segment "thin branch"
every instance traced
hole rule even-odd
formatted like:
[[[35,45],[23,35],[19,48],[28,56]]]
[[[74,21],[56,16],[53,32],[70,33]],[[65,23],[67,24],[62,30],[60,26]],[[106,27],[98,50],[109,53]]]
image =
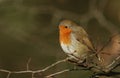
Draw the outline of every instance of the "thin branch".
[[[10,78],[11,72],[9,72],[7,76],[7,78]]]
[[[26,66],[27,70],[29,70],[29,65],[31,61],[31,58],[29,58]]]
[[[46,78],[50,78],[57,75],[70,71],[70,69],[66,69],[61,71],[48,75],[47,77],[46,75]]]
[[[55,73],[51,74],[45,77],[49,78],[54,77],[54,76],[62,74],[66,72],[73,71],[84,70],[88,70],[86,69],[82,68],[84,69],[79,69],[75,67],[72,69],[65,69],[61,71],[59,71]]]
[[[10,75],[13,74],[27,73],[31,73],[32,74],[32,78],[34,78],[34,74],[44,72],[58,64],[64,62],[68,60],[68,58],[66,58],[62,60],[56,62],[48,66],[43,69],[39,70],[35,70],[34,72],[34,70],[30,70],[29,68],[29,64],[31,60],[31,58],[30,58],[27,63],[26,68],[26,70],[20,71],[13,71],[2,69],[0,69],[0,73],[1,72],[9,73],[8,74],[6,78],[10,78]]]
[[[11,72],[11,71],[3,69],[0,69],[0,72],[4,72],[7,73]]]
[[[34,78],[34,73],[32,73],[32,78]]]
[[[45,71],[58,64],[64,62],[68,60],[68,58],[61,60],[54,63],[43,69],[41,70],[44,71]]]

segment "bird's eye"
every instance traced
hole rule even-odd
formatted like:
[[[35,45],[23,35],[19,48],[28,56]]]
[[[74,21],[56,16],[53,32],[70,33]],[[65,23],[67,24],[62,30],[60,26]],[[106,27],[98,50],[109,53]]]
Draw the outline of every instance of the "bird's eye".
[[[65,28],[68,28],[66,25]]]

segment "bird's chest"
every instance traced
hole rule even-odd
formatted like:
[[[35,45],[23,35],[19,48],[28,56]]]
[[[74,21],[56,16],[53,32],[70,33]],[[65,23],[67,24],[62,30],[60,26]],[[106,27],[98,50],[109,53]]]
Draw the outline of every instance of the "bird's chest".
[[[87,48],[73,36],[71,36],[71,40],[70,40],[71,41],[70,44],[64,44],[64,43],[61,43],[61,46],[65,53],[67,53],[67,54],[72,54],[72,53],[75,53],[76,54],[77,53],[77,54],[80,54],[84,52],[84,49]],[[76,52],[76,53],[75,53]]]

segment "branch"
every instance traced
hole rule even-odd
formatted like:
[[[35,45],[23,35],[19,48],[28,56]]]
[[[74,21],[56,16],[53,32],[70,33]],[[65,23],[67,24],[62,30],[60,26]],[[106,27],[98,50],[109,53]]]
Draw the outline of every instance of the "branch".
[[[60,71],[49,75],[45,77],[47,78],[51,78],[55,76],[63,73],[71,71],[69,70],[71,69],[67,69]]]
[[[65,69],[57,72],[49,75],[45,77],[50,78],[51,78],[57,75],[59,75],[63,73],[73,71],[85,70],[87,69],[79,69],[75,67],[72,69]]]
[[[44,71],[45,71],[56,65],[60,63],[65,62],[69,59],[67,58],[62,60],[61,60],[54,63],[47,67],[41,70]]]
[[[65,62],[69,59],[67,58],[66,58],[62,60],[56,62],[48,66],[43,69],[39,70],[35,70],[34,72],[34,70],[30,70],[29,66],[31,59],[32,58],[29,58],[27,63],[26,66],[26,70],[18,71],[13,71],[2,69],[0,69],[0,72],[8,73],[6,78],[10,78],[11,74],[16,74],[27,73],[31,73],[32,75],[32,77],[30,78],[34,78],[34,75],[37,73],[41,73],[46,71],[51,68],[60,63]]]

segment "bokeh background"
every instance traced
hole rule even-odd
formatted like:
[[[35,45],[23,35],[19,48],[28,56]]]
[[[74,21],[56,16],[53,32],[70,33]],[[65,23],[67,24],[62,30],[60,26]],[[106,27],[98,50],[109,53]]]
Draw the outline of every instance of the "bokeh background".
[[[47,66],[57,61],[65,58],[66,56],[62,50],[59,44],[59,40],[58,25],[60,20],[63,19],[69,19],[74,21],[81,25],[88,33],[93,42],[96,47],[100,49],[102,45],[106,43],[110,36],[115,33],[120,31],[120,0],[0,0],[0,68],[9,70],[14,71],[26,70],[26,65],[29,58],[31,58],[31,62],[30,62],[29,66],[31,70],[35,70],[42,69]],[[91,71],[86,71],[80,70],[82,71],[69,72],[56,76],[56,78],[87,78],[91,75]],[[61,64],[46,72],[45,74],[48,74],[56,72],[66,68],[70,68],[74,66],[73,65],[68,63]],[[29,74],[13,74],[9,77],[12,78],[31,78]],[[6,78],[6,73],[0,72],[0,78]]]

